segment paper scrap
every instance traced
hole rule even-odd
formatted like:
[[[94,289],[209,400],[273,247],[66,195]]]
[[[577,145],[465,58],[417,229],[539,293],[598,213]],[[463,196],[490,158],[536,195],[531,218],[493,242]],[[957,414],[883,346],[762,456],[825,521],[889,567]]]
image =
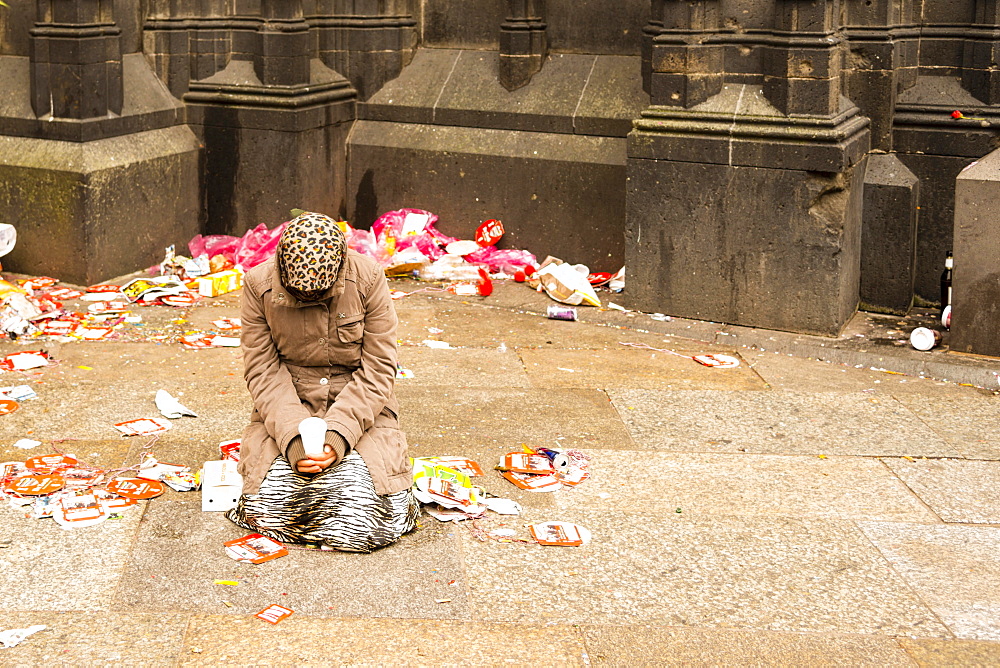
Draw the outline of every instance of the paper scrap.
[[[125,436],[150,435],[160,433],[168,430],[172,427],[168,420],[159,418],[139,418],[115,424],[114,428],[121,432]]]
[[[554,521],[535,524],[529,526],[529,530],[532,536],[540,545],[555,546],[580,546],[590,541],[592,537],[590,531],[581,526],[567,522]]]
[[[294,611],[281,605],[273,604],[272,605],[256,614],[255,617],[259,618],[272,624],[276,624],[293,614]]]
[[[230,541],[224,543],[226,555],[237,561],[248,563],[258,564],[287,555],[288,551],[281,543],[260,534],[252,533],[241,538]]]
[[[34,625],[26,628],[15,629],[0,631],[0,645],[5,648],[14,647],[28,637],[47,628],[45,625]]]
[[[519,515],[523,508],[515,501],[508,499],[492,497],[484,500],[483,502],[489,510],[504,515]]]
[[[176,419],[185,416],[198,417],[196,413],[183,405],[174,397],[169,393],[162,389],[156,391],[155,400],[155,404],[163,416],[170,419]]]
[[[450,349],[452,348],[449,343],[441,341],[428,339],[423,341],[422,340],[422,345],[430,348],[437,349]]]
[[[24,438],[20,439],[13,444],[13,447],[21,449],[32,449],[42,444],[40,441]]]

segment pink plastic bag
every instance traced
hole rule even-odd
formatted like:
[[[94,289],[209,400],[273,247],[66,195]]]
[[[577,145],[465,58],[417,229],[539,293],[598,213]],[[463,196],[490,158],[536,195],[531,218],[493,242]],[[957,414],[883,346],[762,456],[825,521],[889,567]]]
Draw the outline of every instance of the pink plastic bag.
[[[282,232],[286,226],[286,222],[269,231],[263,222],[240,237],[225,235],[194,236],[188,245],[193,258],[206,253],[210,257],[222,255],[234,263],[239,264],[246,270],[258,265],[274,255]]]

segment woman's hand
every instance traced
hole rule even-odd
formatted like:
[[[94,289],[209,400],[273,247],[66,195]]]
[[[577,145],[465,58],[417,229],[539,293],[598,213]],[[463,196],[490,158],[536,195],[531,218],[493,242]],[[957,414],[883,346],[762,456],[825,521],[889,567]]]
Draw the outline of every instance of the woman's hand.
[[[296,470],[301,473],[318,473],[329,467],[337,459],[337,453],[328,445],[324,447],[324,452],[322,456],[311,457],[307,457],[298,461],[295,466]]]

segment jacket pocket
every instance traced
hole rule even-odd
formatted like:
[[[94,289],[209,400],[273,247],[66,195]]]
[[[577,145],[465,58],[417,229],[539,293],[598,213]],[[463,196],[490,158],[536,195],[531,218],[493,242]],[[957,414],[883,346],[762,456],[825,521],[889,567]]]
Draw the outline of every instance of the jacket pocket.
[[[348,316],[340,320],[337,327],[338,337],[342,343],[354,343],[358,342],[362,339],[364,332],[364,314]]]

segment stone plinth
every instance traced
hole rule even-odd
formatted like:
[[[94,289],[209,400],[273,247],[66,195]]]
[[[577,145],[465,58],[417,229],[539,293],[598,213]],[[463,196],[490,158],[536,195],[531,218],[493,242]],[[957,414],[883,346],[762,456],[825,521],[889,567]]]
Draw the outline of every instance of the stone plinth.
[[[181,250],[198,231],[198,143],[189,128],[178,126],[86,142],[72,142],[0,135],[0,220],[13,224],[19,233],[15,249],[2,259],[5,270],[56,277],[66,282],[87,285],[147,267],[162,259],[164,246],[173,243]]]
[[[1000,356],[1000,226],[997,222],[1000,218],[1000,151],[994,151],[962,171],[956,181],[954,241],[953,307],[951,333],[951,349],[961,352]]]
[[[918,210],[919,179],[893,154],[874,154],[869,157],[864,182],[864,202],[862,240],[860,297],[863,309],[904,315],[912,306],[915,275],[916,242]]]
[[[868,139],[867,122],[847,103],[835,119],[787,119],[764,99],[758,87],[728,84],[718,96],[689,110],[653,107],[646,111],[630,136],[625,237],[627,274],[625,302],[634,308],[692,318],[830,336],[838,335],[857,307],[861,245],[862,186]]]

